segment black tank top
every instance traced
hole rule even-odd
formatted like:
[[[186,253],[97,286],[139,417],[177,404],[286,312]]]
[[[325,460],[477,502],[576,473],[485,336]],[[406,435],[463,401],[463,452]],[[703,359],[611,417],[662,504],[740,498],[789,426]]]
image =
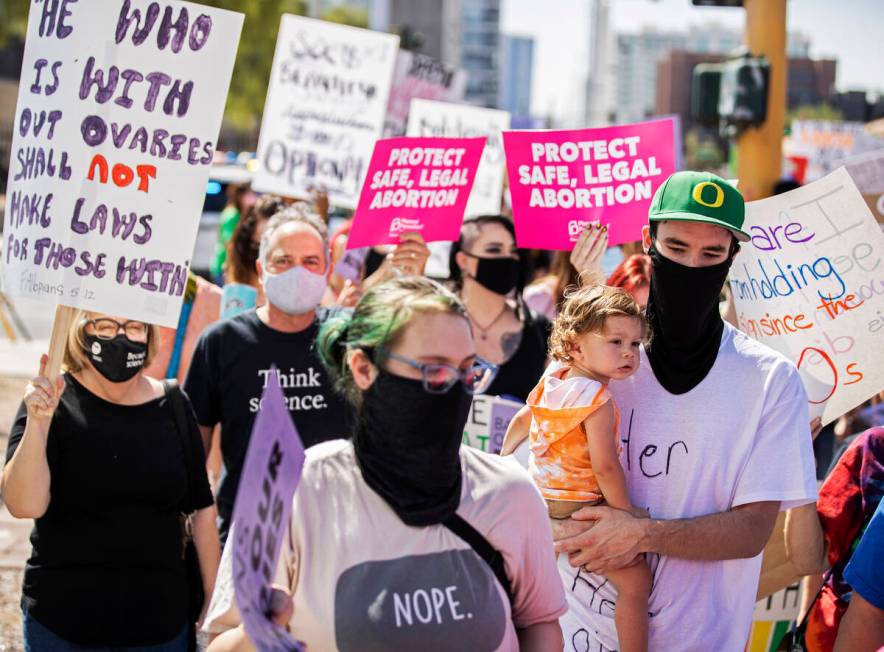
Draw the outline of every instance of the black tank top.
[[[539,381],[545,368],[551,324],[545,316],[529,311],[524,320],[521,339],[518,348],[511,358],[501,365],[493,383],[485,393],[489,395],[502,396],[511,396],[524,402],[530,392]]]

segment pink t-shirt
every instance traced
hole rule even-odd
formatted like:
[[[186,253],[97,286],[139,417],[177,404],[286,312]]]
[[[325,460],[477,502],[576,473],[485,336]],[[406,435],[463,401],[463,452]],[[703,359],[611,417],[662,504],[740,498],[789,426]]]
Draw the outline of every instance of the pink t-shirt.
[[[555,620],[566,611],[564,590],[556,566],[545,504],[525,471],[515,461],[493,456],[466,446],[462,447],[463,490],[458,514],[482,534],[503,555],[514,596],[512,608],[505,591],[488,566],[463,540],[441,525],[418,527],[406,526],[392,510],[363,480],[351,442],[339,440],[320,444],[309,449],[302,479],[296,492],[288,536],[283,545],[275,582],[291,588],[295,612],[289,624],[292,634],[311,650],[344,652],[371,649],[399,651],[447,649],[501,651],[519,650],[516,629]],[[227,545],[206,621],[209,631],[219,632],[237,625],[240,619],[233,599],[231,547]]]

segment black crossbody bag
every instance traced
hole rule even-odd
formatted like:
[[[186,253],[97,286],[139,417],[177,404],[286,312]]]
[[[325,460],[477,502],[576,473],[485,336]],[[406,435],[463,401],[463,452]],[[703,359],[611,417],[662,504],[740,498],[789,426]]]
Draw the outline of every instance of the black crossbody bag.
[[[165,378],[162,382],[173,413],[176,428],[183,447],[188,487],[181,516],[182,532],[182,555],[184,562],[188,588],[188,652],[196,652],[196,634],[194,626],[201,614],[205,598],[198,556],[193,540],[191,523],[194,512],[193,490],[196,485],[194,456],[191,445],[190,432],[190,422],[187,418],[186,411],[187,407],[183,393],[175,380]]]
[[[505,571],[505,566],[502,554],[490,544],[484,536],[458,514],[454,513],[442,522],[444,526],[463,540],[487,563],[507,594],[511,607],[513,606],[513,595],[511,583]]]

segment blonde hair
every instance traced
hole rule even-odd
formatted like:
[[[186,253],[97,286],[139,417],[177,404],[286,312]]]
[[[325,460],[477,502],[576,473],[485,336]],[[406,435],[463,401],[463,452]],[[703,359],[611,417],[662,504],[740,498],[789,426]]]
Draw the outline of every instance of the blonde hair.
[[[64,371],[71,373],[79,372],[89,364],[84,341],[85,328],[89,320],[102,313],[96,313],[77,309],[68,332],[62,366]],[[148,350],[142,369],[147,367],[157,352],[159,340],[159,327],[153,324],[147,324],[148,330],[147,342]]]
[[[577,289],[566,293],[564,303],[554,322],[550,339],[549,355],[555,360],[566,363],[573,363],[573,358],[570,352],[575,343],[576,338],[583,334],[603,332],[608,317],[622,316],[637,319],[641,323],[644,343],[650,339],[650,327],[641,309],[634,299],[622,289],[605,286],[594,286]]]

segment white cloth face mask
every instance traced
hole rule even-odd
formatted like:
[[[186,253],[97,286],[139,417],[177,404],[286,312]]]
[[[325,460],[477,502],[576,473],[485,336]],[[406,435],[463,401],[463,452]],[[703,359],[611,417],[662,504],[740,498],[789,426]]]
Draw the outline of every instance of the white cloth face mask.
[[[299,265],[278,274],[272,274],[265,271],[263,277],[264,290],[268,301],[277,308],[290,315],[303,314],[313,310],[320,304],[327,285],[325,274],[316,274]]]

